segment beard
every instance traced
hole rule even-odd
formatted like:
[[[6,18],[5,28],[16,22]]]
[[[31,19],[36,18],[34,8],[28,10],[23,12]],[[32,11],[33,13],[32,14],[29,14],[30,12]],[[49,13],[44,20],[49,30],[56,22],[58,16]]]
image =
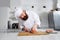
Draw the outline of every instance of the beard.
[[[23,16],[25,17],[21,19],[25,21],[28,19],[28,15],[26,13],[26,16]]]

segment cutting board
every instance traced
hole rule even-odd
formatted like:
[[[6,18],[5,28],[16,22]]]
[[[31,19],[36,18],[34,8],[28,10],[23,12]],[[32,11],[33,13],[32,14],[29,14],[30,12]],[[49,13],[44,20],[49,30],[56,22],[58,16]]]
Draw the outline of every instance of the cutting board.
[[[18,36],[30,36],[35,35],[33,36],[38,35],[49,35],[47,34],[49,33],[45,32],[40,31],[40,32],[33,33],[27,32],[20,32],[19,31]]]

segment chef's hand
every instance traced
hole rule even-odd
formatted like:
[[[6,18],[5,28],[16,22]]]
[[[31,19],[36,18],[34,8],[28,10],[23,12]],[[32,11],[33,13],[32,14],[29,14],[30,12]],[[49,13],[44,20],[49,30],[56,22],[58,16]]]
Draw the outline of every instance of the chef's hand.
[[[47,29],[46,32],[49,33],[53,32],[53,30],[49,29]]]
[[[25,27],[24,26],[23,31],[28,32],[29,32],[29,28]]]
[[[36,33],[37,31],[37,24],[34,24],[31,30],[31,33]]]

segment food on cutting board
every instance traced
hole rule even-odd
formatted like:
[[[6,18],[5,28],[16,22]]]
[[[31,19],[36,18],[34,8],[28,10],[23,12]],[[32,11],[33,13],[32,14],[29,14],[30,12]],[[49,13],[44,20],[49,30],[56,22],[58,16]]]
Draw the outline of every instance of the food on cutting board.
[[[46,32],[49,33],[53,32],[53,30],[49,29],[47,29]]]

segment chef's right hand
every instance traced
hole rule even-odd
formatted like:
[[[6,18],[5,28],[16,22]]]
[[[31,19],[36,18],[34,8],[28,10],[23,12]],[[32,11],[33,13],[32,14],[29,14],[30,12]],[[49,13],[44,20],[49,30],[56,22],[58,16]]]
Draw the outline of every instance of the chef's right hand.
[[[29,30],[26,26],[25,28],[24,26],[23,31],[28,32],[29,32]]]

